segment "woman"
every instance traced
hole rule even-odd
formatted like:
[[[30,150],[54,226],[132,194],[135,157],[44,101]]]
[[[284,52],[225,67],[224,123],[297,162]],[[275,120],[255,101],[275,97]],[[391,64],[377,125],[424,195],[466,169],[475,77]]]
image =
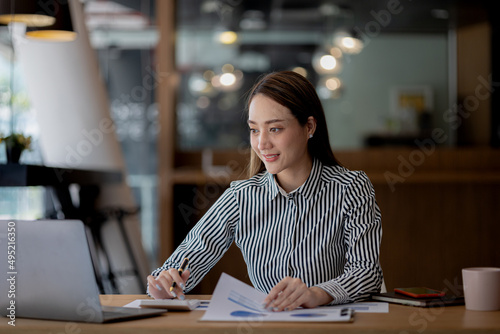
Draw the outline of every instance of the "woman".
[[[379,249],[381,238],[381,218],[372,186],[365,173],[345,169],[336,160],[330,146],[324,111],[314,88],[308,80],[295,72],[283,71],[268,74],[260,79],[250,91],[247,106],[252,151],[249,170],[251,178],[245,180],[232,182],[230,186],[196,225],[162,267],[157,269],[148,277],[149,293],[155,298],[184,298],[183,291],[192,289],[216,263],[234,241],[241,250],[252,282],[255,288],[268,294],[264,302],[267,307],[275,311],[292,310],[300,306],[307,307],[356,301],[380,290],[383,275],[379,263]],[[177,269],[184,257],[189,257],[189,269],[180,275]],[[170,293],[169,288],[174,281],[178,286]]]

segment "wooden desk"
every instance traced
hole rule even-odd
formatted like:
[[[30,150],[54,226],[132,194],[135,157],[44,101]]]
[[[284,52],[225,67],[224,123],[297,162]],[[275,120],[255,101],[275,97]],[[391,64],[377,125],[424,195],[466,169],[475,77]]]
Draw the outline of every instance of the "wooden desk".
[[[16,328],[9,326],[6,317],[0,322],[0,333],[66,333],[70,334],[85,333],[101,333],[105,334],[122,333],[165,333],[168,327],[168,333],[212,333],[216,334],[225,333],[251,334],[264,333],[331,333],[337,331],[346,331],[360,333],[412,333],[452,333],[456,332],[471,333],[485,333],[500,332],[500,311],[490,312],[467,311],[463,306],[455,306],[430,309],[396,305],[390,304],[390,310],[388,314],[356,314],[354,322],[346,324],[336,323],[269,323],[247,322],[199,322],[204,311],[180,312],[169,312],[162,316],[137,320],[104,324],[73,323],[53,321],[16,318]],[[101,295],[101,301],[103,305],[122,306],[133,300],[146,297],[142,295]],[[208,296],[190,296],[206,300]]]

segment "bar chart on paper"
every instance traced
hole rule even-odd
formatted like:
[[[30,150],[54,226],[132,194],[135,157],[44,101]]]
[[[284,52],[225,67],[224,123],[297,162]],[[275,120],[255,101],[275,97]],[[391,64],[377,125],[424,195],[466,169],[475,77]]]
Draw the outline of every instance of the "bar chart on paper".
[[[297,322],[349,322],[353,321],[354,310],[345,307],[339,308],[333,308],[321,307],[309,309],[297,309],[292,311],[282,312],[272,312],[264,309],[262,305],[266,295],[250,286],[224,273],[223,273],[215,289],[209,306],[201,320],[204,321],[274,321]]]

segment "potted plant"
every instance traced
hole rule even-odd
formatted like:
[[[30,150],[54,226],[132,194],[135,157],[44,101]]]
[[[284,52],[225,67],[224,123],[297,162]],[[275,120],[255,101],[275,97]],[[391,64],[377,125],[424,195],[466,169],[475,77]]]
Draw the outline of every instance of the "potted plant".
[[[7,163],[19,163],[20,156],[25,149],[30,149],[32,140],[31,136],[26,136],[22,134],[17,133],[13,133],[4,137],[0,137],[0,143],[5,143],[6,149],[7,159]]]

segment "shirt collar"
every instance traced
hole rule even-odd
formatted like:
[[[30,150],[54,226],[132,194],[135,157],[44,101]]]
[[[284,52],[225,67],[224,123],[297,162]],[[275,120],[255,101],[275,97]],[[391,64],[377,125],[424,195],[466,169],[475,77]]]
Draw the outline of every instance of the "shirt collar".
[[[300,187],[295,189],[288,193],[280,186],[278,182],[276,182],[276,176],[274,179],[276,184],[279,191],[283,196],[287,196],[292,194],[296,192],[298,192],[298,190]]]
[[[299,193],[309,200],[313,200],[315,194],[319,192],[321,185],[321,176],[323,165],[319,160],[313,158],[313,163],[309,177],[306,180],[301,186],[290,193],[289,194],[296,192]],[[269,200],[273,200],[280,192],[279,186],[275,178],[275,175],[267,172],[268,183],[269,191]]]
[[[269,191],[269,200],[272,201],[279,193],[279,191],[277,183],[274,178],[274,175],[268,172],[266,172],[267,174],[268,185]]]

